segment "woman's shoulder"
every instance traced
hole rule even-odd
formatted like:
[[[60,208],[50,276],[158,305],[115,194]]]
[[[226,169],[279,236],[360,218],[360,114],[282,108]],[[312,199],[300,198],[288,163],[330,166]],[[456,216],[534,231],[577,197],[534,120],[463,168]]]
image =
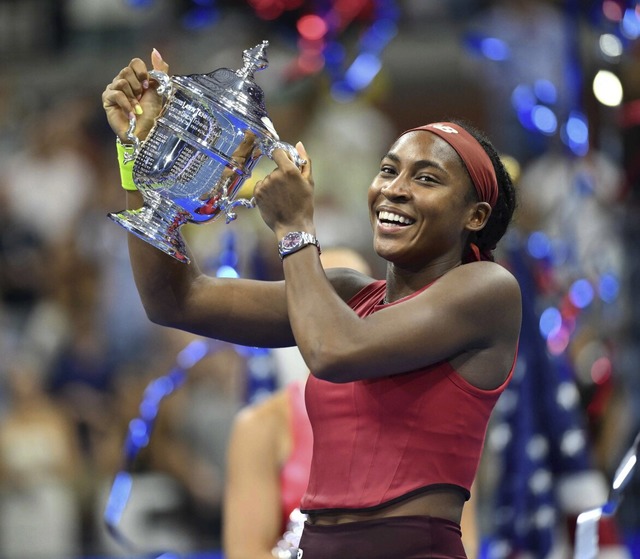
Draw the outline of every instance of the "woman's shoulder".
[[[494,322],[504,325],[514,325],[521,320],[521,292],[519,284],[515,276],[506,268],[500,264],[489,261],[480,261],[461,265],[451,270],[437,280],[425,291],[423,297],[416,297],[417,302],[424,300],[425,304],[431,304],[434,298],[440,301],[446,301],[451,310],[456,310],[467,319]],[[496,308],[501,311],[496,313]]]
[[[231,439],[232,444],[240,445],[245,448],[255,456],[259,455],[266,459],[267,456],[273,458],[274,463],[281,463],[286,456],[290,445],[289,426],[289,412],[288,395],[285,390],[280,390],[258,403],[249,405],[243,408],[235,417]]]
[[[480,261],[464,264],[452,270],[447,274],[451,280],[458,282],[464,282],[471,287],[475,286],[480,289],[499,294],[515,296],[520,297],[520,286],[515,276],[504,266],[498,263],[490,261]]]
[[[347,302],[363,289],[368,286],[375,283],[380,283],[380,280],[376,280],[367,275],[355,270],[348,268],[331,268],[326,270],[327,276],[333,287],[343,301]]]
[[[258,432],[264,435],[268,432],[277,432],[281,429],[282,425],[287,423],[288,395],[285,389],[277,391],[258,403],[247,405],[237,413],[234,422],[236,430],[243,432],[245,434],[249,432]]]

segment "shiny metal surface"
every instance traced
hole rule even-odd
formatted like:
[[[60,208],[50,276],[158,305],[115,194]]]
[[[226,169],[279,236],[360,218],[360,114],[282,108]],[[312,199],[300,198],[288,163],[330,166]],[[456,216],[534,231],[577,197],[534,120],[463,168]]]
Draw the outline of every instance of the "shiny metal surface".
[[[184,223],[204,223],[225,215],[227,224],[236,218],[236,206],[254,207],[254,200],[236,199],[237,193],[263,155],[271,156],[276,147],[289,152],[298,166],[304,163],[293,146],[280,141],[265,108],[263,91],[254,81],[253,72],[267,68],[266,48],[269,42],[265,41],[243,52],[243,68],[233,71],[224,67],[208,74],[170,77],[155,69],[149,74],[160,83],[158,92],[166,98],[163,109],[146,140],[140,143],[134,134],[135,118],[131,119],[128,136],[134,147],[133,180],[145,199],[142,209],[109,214],[110,218],[129,231],[180,261],[189,262],[179,230]]]

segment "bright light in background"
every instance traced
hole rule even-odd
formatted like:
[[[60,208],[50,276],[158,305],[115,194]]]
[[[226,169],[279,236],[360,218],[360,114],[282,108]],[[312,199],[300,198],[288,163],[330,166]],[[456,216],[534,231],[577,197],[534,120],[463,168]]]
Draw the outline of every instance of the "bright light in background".
[[[578,308],[585,308],[590,305],[594,297],[594,290],[590,282],[585,279],[579,279],[572,284],[569,293],[569,297],[572,303]]]
[[[605,17],[611,21],[618,22],[622,19],[623,15],[623,10],[619,3],[614,0],[604,0],[602,4],[602,10]]]
[[[571,150],[575,154],[579,156],[583,156],[587,154],[589,149],[589,131],[587,117],[579,111],[572,111],[568,119],[561,132],[562,140]]]
[[[528,86],[520,84],[514,89],[511,96],[511,101],[513,106],[518,112],[523,111],[530,112],[533,107],[536,103],[536,98],[533,91]]]
[[[544,134],[549,135],[553,135],[557,129],[557,119],[552,110],[545,106],[541,105],[537,105],[533,107],[531,114],[532,121],[537,129]]]
[[[346,81],[356,90],[364,89],[370,83],[380,70],[382,65],[381,60],[375,55],[368,53],[360,53],[346,72],[345,77]]]
[[[297,23],[297,29],[301,37],[310,41],[316,41],[322,39],[326,34],[328,30],[328,27],[325,21],[319,16],[311,14],[313,15],[307,15],[300,18]]]
[[[529,252],[534,258],[539,259],[547,258],[551,256],[551,243],[547,235],[539,231],[531,234],[528,239],[527,244],[527,248]]]
[[[506,43],[500,39],[488,37],[481,41],[480,47],[481,53],[488,58],[495,61],[502,61],[508,59],[510,55],[510,50]]]
[[[593,81],[593,91],[596,98],[600,103],[606,106],[613,107],[619,106],[621,104],[623,97],[623,87],[618,77],[613,73],[607,70],[600,70],[596,75]]]
[[[571,340],[571,333],[569,329],[563,325],[556,331],[549,335],[547,339],[547,348],[550,353],[554,355],[561,355],[567,348]]]
[[[533,89],[536,97],[543,103],[550,105],[551,104],[555,104],[557,100],[557,90],[555,86],[551,81],[544,79],[539,79],[534,82]]]
[[[598,287],[598,292],[601,299],[605,302],[610,303],[614,301],[617,297],[619,292],[619,282],[615,275],[609,274],[604,274],[600,279]]]
[[[520,122],[526,129],[531,130],[536,129],[532,119],[532,111],[536,105],[537,100],[534,93],[530,87],[522,84],[514,89],[511,96],[511,101]]]
[[[548,338],[558,332],[562,325],[562,317],[560,311],[554,307],[549,307],[542,312],[539,322],[539,329],[544,338]]]
[[[507,60],[510,56],[510,50],[508,45],[503,40],[493,37],[489,37],[471,33],[466,36],[465,39],[466,46],[473,52],[481,55],[493,61],[502,61]]]
[[[537,131],[550,136],[556,133],[558,126],[558,121],[556,116],[552,109],[547,106],[547,104],[554,104],[557,100],[557,91],[553,83],[547,80],[537,80],[532,87],[524,84],[518,85],[513,91],[511,95],[511,101],[520,122],[526,129]]]
[[[613,484],[614,490],[621,486],[623,482],[627,477],[634,467],[637,461],[637,457],[633,454],[625,463],[624,467],[614,481]]]
[[[219,267],[216,273],[216,277],[231,278],[238,278],[239,276],[238,272],[232,267],[227,265],[224,265]]]
[[[599,46],[601,51],[606,57],[614,59],[618,58],[622,55],[623,51],[623,46],[621,40],[617,36],[613,34],[608,33],[600,36],[599,41]]]
[[[602,356],[594,361],[591,368],[591,379],[594,383],[599,385],[604,383],[611,377],[612,371],[612,364],[610,359],[606,356]]]
[[[634,40],[640,37],[640,19],[638,15],[634,9],[627,9],[624,14],[620,27],[622,34],[629,39]]]

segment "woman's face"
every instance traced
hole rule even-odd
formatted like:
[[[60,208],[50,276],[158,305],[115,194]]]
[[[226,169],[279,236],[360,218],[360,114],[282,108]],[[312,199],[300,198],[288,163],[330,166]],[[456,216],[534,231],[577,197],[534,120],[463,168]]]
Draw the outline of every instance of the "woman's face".
[[[419,269],[433,262],[459,261],[468,232],[468,227],[473,221],[477,204],[474,199],[471,181],[460,157],[448,143],[428,131],[413,131],[400,136],[382,160],[379,171],[367,192],[374,237],[374,248],[379,255],[398,266],[409,269]]]

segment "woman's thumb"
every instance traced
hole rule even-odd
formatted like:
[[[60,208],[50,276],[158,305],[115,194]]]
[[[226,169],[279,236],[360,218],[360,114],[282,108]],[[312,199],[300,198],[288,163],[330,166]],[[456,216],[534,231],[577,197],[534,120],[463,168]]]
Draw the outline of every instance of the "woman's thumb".
[[[153,69],[161,71],[168,74],[169,67],[167,63],[163,59],[157,49],[153,48],[151,55],[151,58]]]
[[[304,146],[301,141],[297,141],[295,148],[300,156],[305,162],[300,169],[302,173],[305,178],[310,179],[312,171],[310,158]]]
[[[306,149],[300,140],[296,144],[296,149],[301,157],[305,159],[308,159],[308,155]]]

